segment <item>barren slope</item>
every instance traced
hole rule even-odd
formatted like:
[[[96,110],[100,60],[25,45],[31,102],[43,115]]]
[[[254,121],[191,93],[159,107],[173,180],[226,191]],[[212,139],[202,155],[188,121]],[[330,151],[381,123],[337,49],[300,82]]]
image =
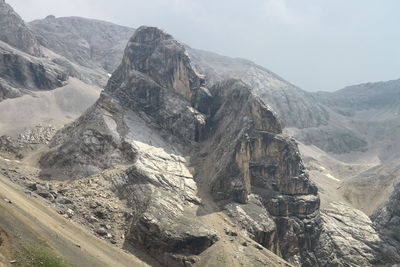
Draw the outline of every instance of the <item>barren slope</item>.
[[[122,251],[100,240],[89,234],[79,226],[67,220],[50,208],[41,199],[37,199],[24,193],[24,189],[17,186],[4,177],[0,175],[0,226],[15,237],[21,242],[25,242],[29,240],[32,242],[39,240],[46,243],[67,259],[79,266],[149,266],[132,255]],[[5,198],[11,200],[11,204],[4,202]]]

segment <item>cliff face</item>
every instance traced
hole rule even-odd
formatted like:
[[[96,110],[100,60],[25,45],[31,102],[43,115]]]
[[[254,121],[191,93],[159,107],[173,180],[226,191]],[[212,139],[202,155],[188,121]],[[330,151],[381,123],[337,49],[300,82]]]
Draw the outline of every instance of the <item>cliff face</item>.
[[[304,169],[296,143],[281,134],[282,128],[274,112],[257,97],[252,94],[249,87],[241,81],[235,80],[230,80],[216,85],[210,89],[213,98],[211,104],[213,109],[208,118],[206,125],[206,137],[201,144],[201,150],[200,155],[205,155],[199,159],[198,178],[201,182],[206,183],[211,179],[211,191],[214,198],[230,214],[234,221],[246,229],[253,238],[268,248],[296,264],[317,264],[312,252],[314,243],[318,240],[320,228],[319,207],[319,199],[316,188],[309,179]]]
[[[400,254],[400,234],[398,230],[400,226],[400,183],[397,182],[389,199],[375,211],[375,213],[371,216],[375,226],[386,241],[398,249],[396,251],[399,256]],[[397,260],[400,260],[400,255]]]
[[[191,102],[198,96],[199,92],[207,91],[201,87],[203,81],[191,68],[189,59],[182,45],[169,35],[156,28],[148,27],[141,27],[135,33],[128,43],[122,62],[108,82],[105,92],[114,96],[127,108],[137,111],[143,111],[159,125],[183,140],[190,141],[197,140],[205,122],[205,116],[192,106]]]
[[[41,56],[42,52],[39,44],[34,34],[29,27],[15,11],[3,0],[0,0],[0,40],[25,52],[34,56]]]
[[[69,75],[63,68],[48,60],[36,58],[19,51],[0,41],[0,101],[5,99],[18,97],[31,91],[42,90],[50,90],[62,86],[67,79]]]
[[[24,88],[34,90],[47,90],[62,86],[62,82],[66,80],[68,76],[62,69],[55,64],[34,59],[19,53],[10,49],[9,51],[6,46],[4,48],[0,46],[0,77],[10,82],[14,87]]]
[[[48,178],[75,179],[97,173],[102,173],[111,180],[120,197],[126,199],[134,212],[127,241],[146,248],[150,254],[162,261],[183,265],[196,260],[193,256],[206,250],[221,237],[221,233],[198,215],[200,210],[205,209],[212,213],[216,211],[214,201],[230,215],[232,220],[246,229],[247,234],[261,244],[294,263],[314,264],[313,245],[319,234],[319,200],[315,186],[308,180],[295,142],[281,135],[282,127],[274,112],[250,91],[250,87],[238,80],[228,80],[206,89],[202,76],[194,71],[184,47],[167,33],[152,27],[140,27],[129,41],[121,63],[110,79],[106,88],[98,102],[76,121],[57,133],[51,143],[51,150],[41,158],[42,175]]]

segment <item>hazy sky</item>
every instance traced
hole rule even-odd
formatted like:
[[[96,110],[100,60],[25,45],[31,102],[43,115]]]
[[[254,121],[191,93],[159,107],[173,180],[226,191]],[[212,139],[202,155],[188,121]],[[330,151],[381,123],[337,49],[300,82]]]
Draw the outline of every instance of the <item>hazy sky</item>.
[[[400,0],[394,0],[110,0],[6,0],[27,21],[44,17],[50,14],[57,16],[80,16],[100,19],[132,27],[143,25],[149,25],[161,27],[182,41],[196,48],[213,51],[228,56],[248,58],[278,74],[287,80],[306,90],[314,91],[339,89],[348,85],[371,81],[387,80],[400,78]]]

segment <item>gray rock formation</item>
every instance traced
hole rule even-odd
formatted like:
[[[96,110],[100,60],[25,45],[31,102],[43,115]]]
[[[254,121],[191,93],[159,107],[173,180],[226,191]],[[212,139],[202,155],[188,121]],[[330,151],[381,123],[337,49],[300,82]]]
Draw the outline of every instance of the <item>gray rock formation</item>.
[[[184,265],[186,261],[194,261],[189,257],[200,253],[215,242],[218,238],[215,232],[196,218],[196,209],[200,202],[196,196],[197,188],[180,148],[167,138],[173,133],[189,142],[195,137],[195,129],[189,126],[198,123],[200,114],[190,107],[190,102],[175,90],[183,89],[191,91],[191,88],[172,87],[175,83],[167,84],[166,79],[164,84],[170,88],[162,87],[150,76],[136,70],[135,65],[138,61],[129,48],[131,44],[137,44],[155,34],[167,43],[150,43],[160,48],[165,45],[172,46],[172,52],[166,55],[167,60],[174,56],[185,59],[184,49],[178,50],[182,46],[170,36],[157,29],[143,27],[136,32],[126,50],[123,62],[110,80],[105,92],[96,105],[89,109],[81,118],[58,133],[53,140],[53,149],[41,159],[42,167],[51,167],[42,174],[54,177],[64,176],[78,178],[118,165],[121,169],[109,175],[121,197],[126,199],[134,212],[127,241],[144,248],[161,262]],[[159,108],[149,106],[150,102],[145,102],[153,99],[151,93],[158,101]],[[176,77],[184,81],[184,85],[190,85],[189,78],[178,73]],[[182,73],[190,73],[189,65],[185,65],[186,69],[181,69]],[[177,117],[168,121],[166,115],[174,115],[174,111]],[[123,94],[131,94],[135,97],[122,98]],[[158,125],[158,119],[165,119],[164,124]],[[145,45],[137,50],[146,53]],[[151,62],[151,53],[144,54]],[[144,114],[146,107],[153,110]],[[176,62],[168,61],[172,68]],[[121,88],[115,85],[119,80]],[[174,128],[168,123],[175,124]],[[186,122],[188,127],[184,127]]]
[[[42,54],[40,46],[34,34],[29,27],[22,19],[12,8],[12,7],[5,2],[5,0],[0,0],[0,40],[25,52],[34,56],[41,56]]]
[[[251,93],[250,88],[243,82],[236,80],[228,80],[212,87],[210,91],[213,96],[211,104],[212,110],[207,121],[205,139],[202,143],[200,153],[205,156],[199,159],[198,175],[202,182],[211,182],[211,191],[215,200],[220,201],[222,206],[227,201],[234,201],[245,205],[236,207],[229,204],[227,208],[230,214],[241,214],[231,210],[240,209],[248,221],[257,221],[257,213],[264,210],[262,217],[273,219],[277,225],[274,232],[275,225],[271,225],[268,230],[258,230],[249,223],[241,222],[247,226],[249,233],[268,248],[294,263],[315,264],[315,259],[312,254],[313,248],[312,244],[319,238],[319,199],[316,188],[310,181],[305,171],[295,141],[281,135],[281,126],[274,112],[257,97]],[[249,198],[256,198],[259,202],[248,203]],[[240,217],[233,220],[241,221]],[[262,241],[258,238],[263,235]]]
[[[400,255],[394,246],[387,243],[375,229],[371,220],[362,212],[358,210],[340,203],[331,203],[329,208],[322,211],[323,228],[316,254],[319,266],[388,266],[400,262]]]
[[[56,18],[53,16],[49,16],[41,20],[36,20],[30,23],[41,45],[48,48],[70,60],[80,65],[88,67],[96,66],[104,69],[110,73],[114,71],[121,61],[124,49],[128,40],[133,33],[134,29],[117,25],[102,21],[77,17],[70,17]]]
[[[68,74],[60,67],[48,60],[36,59],[20,52],[0,42],[0,78],[4,83],[2,92],[3,98],[16,97],[20,95],[25,90],[50,90],[62,86],[64,81],[68,78]]]
[[[371,217],[374,222],[376,229],[378,229],[382,237],[390,244],[397,248],[397,254],[400,255],[400,234],[399,230],[400,226],[400,182],[397,182],[390,197],[384,204],[379,207]],[[400,260],[397,261],[400,262]]]
[[[110,79],[104,92],[98,102],[76,121],[57,133],[51,144],[51,150],[41,158],[42,175],[48,178],[75,179],[105,170],[120,196],[127,200],[134,213],[127,241],[142,247],[162,262],[184,265],[219,239],[213,229],[198,219],[196,211],[203,200],[197,197],[198,192],[208,193],[223,206],[225,202],[228,214],[248,231],[250,236],[263,245],[295,263],[315,264],[312,245],[319,237],[319,200],[316,188],[307,177],[295,142],[281,135],[281,125],[273,111],[254,95],[246,84],[238,80],[227,80],[208,89],[203,86],[203,78],[194,71],[184,46],[167,33],[153,27],[140,27],[129,41],[121,64]],[[251,222],[265,217],[265,223],[253,227]],[[240,216],[246,217],[247,222],[240,222]]]

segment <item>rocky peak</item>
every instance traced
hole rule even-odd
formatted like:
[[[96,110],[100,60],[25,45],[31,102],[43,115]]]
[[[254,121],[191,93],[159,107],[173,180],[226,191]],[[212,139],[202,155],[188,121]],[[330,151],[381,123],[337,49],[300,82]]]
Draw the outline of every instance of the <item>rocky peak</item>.
[[[177,93],[184,97],[186,100],[191,101],[193,90],[198,88],[202,85],[203,81],[199,75],[191,68],[190,60],[183,45],[172,37],[171,35],[155,27],[141,26],[135,33],[129,41],[124,54],[123,59],[121,64],[110,80],[109,87],[114,87],[116,80],[125,80],[132,70],[140,72],[148,76],[162,87],[172,89]]]
[[[170,35],[154,27],[140,27],[129,41],[122,62],[110,79],[102,97],[75,122],[57,133],[51,144],[51,150],[42,156],[40,161],[43,177],[71,179],[106,172],[111,168],[120,167],[110,178],[118,189],[120,196],[127,199],[129,205],[135,212],[126,241],[146,247],[149,253],[161,261],[174,266],[188,266],[178,259],[201,253],[217,241],[219,236],[209,224],[202,222],[197,214],[216,212],[215,204],[228,211],[233,221],[242,226],[254,240],[294,263],[315,264],[314,247],[319,235],[319,199],[316,187],[310,182],[304,169],[296,143],[282,135],[282,126],[272,109],[253,93],[246,83],[234,79],[221,82],[210,88],[201,87],[203,80],[192,68],[184,47]]]
[[[39,44],[30,28],[28,26],[17,13],[13,10],[11,6],[7,4],[4,0],[0,0],[0,40],[25,52],[35,56],[41,56],[42,54]]]

